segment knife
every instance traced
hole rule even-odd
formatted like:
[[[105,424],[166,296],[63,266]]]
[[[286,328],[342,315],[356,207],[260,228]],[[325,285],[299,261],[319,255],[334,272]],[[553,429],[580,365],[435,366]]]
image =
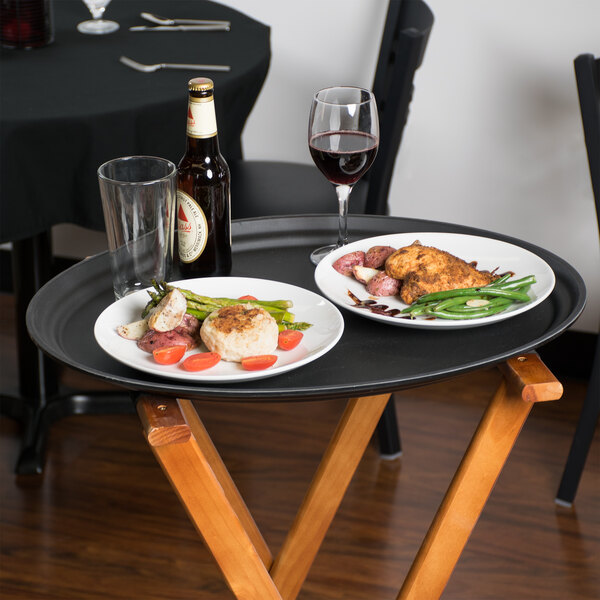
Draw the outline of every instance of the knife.
[[[141,12],[140,16],[145,19],[159,25],[225,25],[230,27],[230,21],[216,20],[179,19],[172,19],[163,17],[146,12]]]
[[[229,31],[231,26],[222,24],[220,25],[179,25],[167,26],[163,25],[159,26],[132,26],[128,30],[134,32],[139,31]]]

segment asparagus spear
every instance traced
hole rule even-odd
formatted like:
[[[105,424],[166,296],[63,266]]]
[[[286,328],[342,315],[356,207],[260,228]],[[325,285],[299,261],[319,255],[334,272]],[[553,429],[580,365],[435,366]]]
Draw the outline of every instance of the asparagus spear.
[[[289,329],[294,330],[303,331],[311,327],[312,324],[305,322],[297,322],[283,321],[280,325],[282,329]]]
[[[179,288],[180,290],[188,300],[200,304],[212,305],[218,308],[225,306],[240,304],[240,299],[220,298],[213,298],[199,295],[187,290]],[[280,310],[284,310],[292,307],[292,302],[288,300],[281,300],[265,301],[255,300],[257,301],[243,300],[244,303],[260,306],[264,308],[272,308]],[[172,290],[174,286],[168,286],[168,291]]]
[[[187,299],[187,313],[203,321],[211,312],[225,306],[235,305],[241,303],[239,299],[207,297],[182,288],[178,288]],[[304,330],[309,328],[311,324],[302,322],[294,323],[294,315],[287,310],[294,305],[290,300],[274,300],[270,301],[254,300],[245,300],[242,302],[260,307],[268,311],[283,328],[290,329]],[[176,287],[168,284],[163,281],[159,282],[152,280],[153,285],[156,291],[149,291],[150,299],[142,313],[142,318],[146,317],[153,308],[158,305],[164,296]]]

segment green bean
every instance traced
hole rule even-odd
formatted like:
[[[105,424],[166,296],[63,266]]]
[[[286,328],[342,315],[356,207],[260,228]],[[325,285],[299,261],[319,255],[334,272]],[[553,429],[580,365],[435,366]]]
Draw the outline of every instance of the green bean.
[[[459,314],[478,312],[484,310],[488,311],[498,306],[502,306],[506,308],[509,305],[513,303],[513,301],[509,299],[503,298],[498,298],[490,301],[487,305],[480,307],[472,307],[464,305],[454,306],[449,306],[446,310],[450,312],[461,313]]]
[[[447,298],[458,296],[474,295],[478,292],[478,288],[462,288],[458,289],[448,290],[426,294],[418,298],[413,304],[421,304],[433,301],[443,300]]]
[[[515,302],[530,302],[528,292],[532,284],[536,282],[535,276],[531,275],[513,281],[509,279],[515,275],[509,272],[503,275],[487,286],[446,290],[423,295],[401,312],[408,315],[412,318],[423,316],[455,320],[481,318],[502,312]],[[484,299],[489,301],[483,306],[467,306],[467,301],[476,299]]]
[[[415,303],[409,306],[401,311],[403,313],[409,313],[411,317],[415,317],[424,314],[427,309],[436,305],[438,302],[431,302],[431,303],[415,306]]]
[[[491,287],[497,287],[501,285],[508,279],[513,276],[511,272],[505,274],[498,279],[494,281],[490,284],[487,284]]]
[[[478,300],[482,299],[481,295],[474,295],[470,296],[461,296],[449,298],[436,303],[435,306],[435,310],[444,310],[448,307],[452,307],[456,305],[466,304],[465,303],[470,300]]]
[[[441,300],[457,296],[463,296],[481,295],[507,297],[520,302],[528,302],[530,299],[528,295],[514,290],[508,290],[501,288],[495,288],[481,287],[479,288],[465,288],[436,292],[424,295],[417,299],[416,303],[419,304],[435,300]]]
[[[432,310],[426,314],[433,316],[438,318],[456,320],[481,318],[501,312],[505,310],[506,306],[501,305],[490,309],[481,309],[477,312],[473,312],[467,313],[463,312],[459,313],[455,312],[438,311]]]
[[[531,275],[530,276],[522,278],[518,280],[508,282],[502,285],[501,284],[502,289],[517,289],[525,286],[530,285],[536,282],[535,276]]]

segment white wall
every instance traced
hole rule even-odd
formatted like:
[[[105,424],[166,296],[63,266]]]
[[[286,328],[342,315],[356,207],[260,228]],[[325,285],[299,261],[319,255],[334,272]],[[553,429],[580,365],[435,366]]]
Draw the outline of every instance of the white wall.
[[[421,69],[417,72],[413,102],[397,162],[391,193],[392,215],[457,222],[525,239],[560,255],[581,273],[588,289],[588,305],[573,329],[598,332],[600,317],[600,253],[595,214],[573,70],[573,58],[584,51],[600,56],[600,0],[428,0],[436,19]],[[305,0],[295,3],[278,0],[220,0],[271,26],[272,60],[269,75],[245,129],[243,140],[247,159],[274,158],[311,163],[306,137],[308,111],[313,91],[332,84],[371,85],[387,4],[387,0]]]
[[[582,274],[589,292],[588,306],[574,329],[597,332],[600,320],[600,257],[599,240],[573,70],[574,56],[587,52],[600,56],[600,0],[427,0],[436,17],[422,67],[417,73],[413,102],[396,168],[391,193],[392,215],[457,222],[518,237],[548,249],[571,263]],[[220,0],[272,26],[272,60],[269,75],[245,130],[243,141],[247,158],[274,158],[311,163],[306,141],[306,124],[312,92],[324,86],[340,83],[370,86],[387,4],[386,0],[305,0],[293,3],[271,0]]]

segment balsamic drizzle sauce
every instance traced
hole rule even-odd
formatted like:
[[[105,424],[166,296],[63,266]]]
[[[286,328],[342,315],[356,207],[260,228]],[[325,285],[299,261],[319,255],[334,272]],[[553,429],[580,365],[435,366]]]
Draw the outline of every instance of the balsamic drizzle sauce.
[[[405,319],[411,319],[410,315],[404,315],[398,316],[403,312],[399,309],[390,309],[386,304],[379,304],[374,300],[371,299],[361,300],[357,297],[349,290],[347,292],[349,297],[353,300],[357,308],[365,308],[376,314]]]
[[[401,309],[390,309],[388,305],[382,304],[378,304],[375,300],[371,299],[361,300],[357,297],[349,290],[347,290],[348,296],[355,302],[355,307],[367,309],[376,314],[404,319],[409,319],[414,318],[407,314],[402,314]],[[491,272],[485,271],[499,278],[509,273],[511,277],[515,275],[511,270],[496,276],[496,271],[498,271],[499,267],[495,267]],[[478,261],[474,261],[469,264],[475,268]],[[428,317],[424,320],[434,320],[436,317]]]

